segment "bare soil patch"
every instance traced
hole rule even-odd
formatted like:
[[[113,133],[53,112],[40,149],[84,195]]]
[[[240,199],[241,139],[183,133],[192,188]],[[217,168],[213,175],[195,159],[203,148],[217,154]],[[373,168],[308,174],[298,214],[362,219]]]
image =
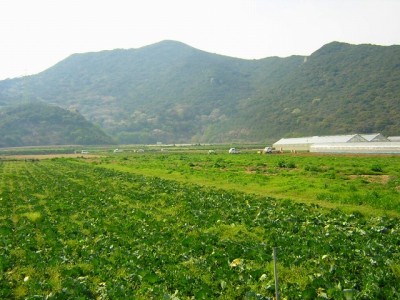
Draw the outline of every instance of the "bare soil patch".
[[[367,181],[371,183],[377,183],[386,184],[389,182],[390,178],[390,176],[388,175],[350,175],[349,178],[352,179],[362,178]]]

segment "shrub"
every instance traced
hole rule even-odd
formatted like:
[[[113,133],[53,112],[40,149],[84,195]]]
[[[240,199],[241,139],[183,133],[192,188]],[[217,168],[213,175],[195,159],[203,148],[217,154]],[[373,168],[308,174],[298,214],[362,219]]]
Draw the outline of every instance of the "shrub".
[[[382,173],[383,171],[382,167],[379,165],[373,165],[371,168],[372,171]]]
[[[277,165],[278,165],[279,168],[296,168],[296,166],[294,162],[288,162],[281,160],[283,161],[279,161]]]

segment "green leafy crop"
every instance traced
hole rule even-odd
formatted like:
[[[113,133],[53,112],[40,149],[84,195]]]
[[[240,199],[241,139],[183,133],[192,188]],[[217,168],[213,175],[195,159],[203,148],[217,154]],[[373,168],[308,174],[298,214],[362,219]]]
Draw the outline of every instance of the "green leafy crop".
[[[274,295],[272,256],[272,247],[278,247],[278,266],[281,296],[290,299],[343,299],[350,289],[358,299],[399,299],[400,284],[399,275],[400,257],[398,251],[400,240],[399,219],[387,217],[367,217],[359,213],[347,214],[335,209],[326,211],[315,205],[309,205],[192,184],[104,168],[100,165],[63,159],[37,161],[5,161],[0,164],[0,299],[32,299],[36,297],[51,299],[272,299]]]

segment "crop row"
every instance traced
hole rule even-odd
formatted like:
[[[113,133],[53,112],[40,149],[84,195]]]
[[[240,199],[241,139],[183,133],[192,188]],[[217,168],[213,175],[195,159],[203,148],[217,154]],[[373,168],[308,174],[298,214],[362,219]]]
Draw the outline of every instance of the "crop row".
[[[223,190],[202,188],[198,186],[110,170],[66,159],[54,159],[40,162],[2,162],[0,169],[0,237],[0,298],[46,298],[117,299],[134,297],[138,299],[160,298],[199,299],[221,298],[272,299],[274,292],[272,258],[272,247],[278,247],[278,265],[281,295],[290,299],[314,299],[318,297],[344,300],[343,291],[351,289],[358,299],[399,299],[400,283],[400,228],[398,219],[383,217],[365,217],[358,213],[345,214],[337,210],[322,212],[318,207]]]

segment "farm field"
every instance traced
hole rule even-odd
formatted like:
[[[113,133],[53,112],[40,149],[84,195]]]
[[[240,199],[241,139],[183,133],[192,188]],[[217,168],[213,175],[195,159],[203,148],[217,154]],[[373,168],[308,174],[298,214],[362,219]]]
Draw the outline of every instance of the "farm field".
[[[99,161],[99,165],[113,169],[186,182],[273,197],[281,199],[289,199],[304,203],[315,204],[329,208],[340,208],[350,212],[356,210],[366,214],[378,215],[387,214],[400,217],[400,156],[332,155],[290,154],[259,155],[254,152],[236,155],[231,155],[224,153],[213,155],[175,152],[166,154],[154,153],[139,153],[130,156],[123,154],[114,157],[109,156]]]
[[[0,299],[273,299],[275,293],[272,254],[273,247],[277,247],[281,299],[345,299],[345,293],[352,293],[355,299],[400,299],[400,274],[399,175],[400,157],[256,155],[251,153],[238,155],[190,153],[127,153],[87,158],[54,158],[42,160],[0,160]]]

